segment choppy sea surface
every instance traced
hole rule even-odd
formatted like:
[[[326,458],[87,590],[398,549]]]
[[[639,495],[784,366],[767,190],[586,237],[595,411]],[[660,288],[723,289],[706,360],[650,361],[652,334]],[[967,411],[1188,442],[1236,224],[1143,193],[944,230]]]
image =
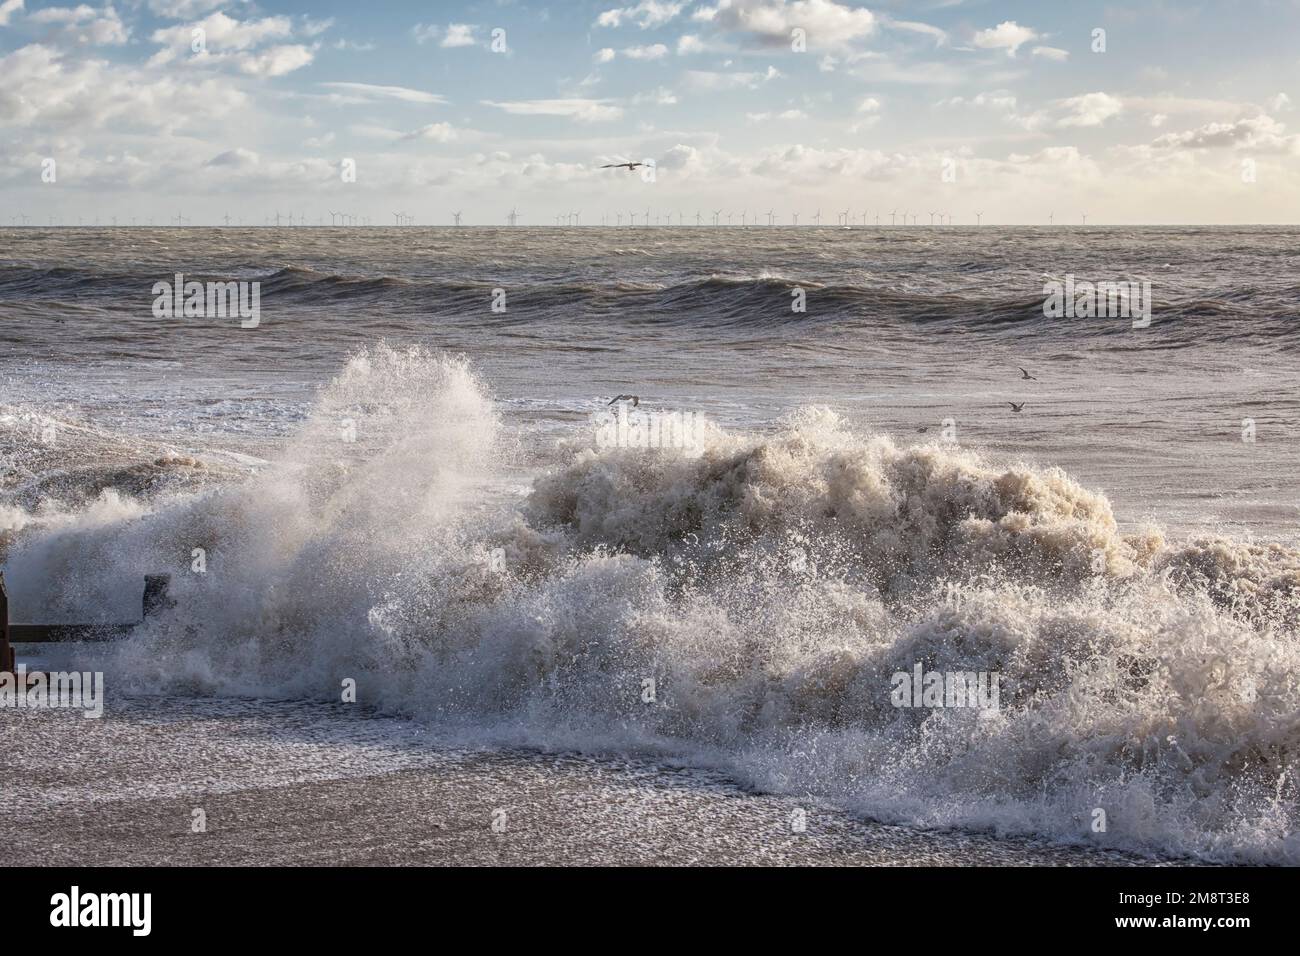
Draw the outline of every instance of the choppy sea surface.
[[[0,554],[17,619],[112,621],[136,615],[142,574],[171,571],[178,608],[115,650],[108,665],[134,691],[338,699],[341,679],[354,678],[365,701],[466,742],[683,758],[776,794],[811,794],[883,822],[979,829],[1202,860],[1300,863],[1296,774],[1300,742],[1300,614],[1297,230],[1277,228],[698,229],[0,229]],[[1153,320],[1044,317],[1044,285],[1065,280],[1150,282]],[[1000,675],[999,712],[892,705],[891,675],[923,669]],[[154,315],[155,285],[185,280],[259,282],[260,320]],[[639,396],[633,413],[695,415],[697,441],[687,448],[610,447],[590,420],[620,393]]]

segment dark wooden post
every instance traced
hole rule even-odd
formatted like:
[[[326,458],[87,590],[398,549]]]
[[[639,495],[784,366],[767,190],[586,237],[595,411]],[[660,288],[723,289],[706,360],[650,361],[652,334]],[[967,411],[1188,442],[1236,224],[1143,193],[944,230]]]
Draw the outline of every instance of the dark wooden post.
[[[143,617],[146,621],[153,616],[174,606],[174,602],[168,596],[170,577],[167,573],[159,575],[146,575],[143,599]]]
[[[7,591],[5,587],[3,572],[0,572],[0,672],[8,672],[15,673],[15,655],[10,643],[9,611]]]

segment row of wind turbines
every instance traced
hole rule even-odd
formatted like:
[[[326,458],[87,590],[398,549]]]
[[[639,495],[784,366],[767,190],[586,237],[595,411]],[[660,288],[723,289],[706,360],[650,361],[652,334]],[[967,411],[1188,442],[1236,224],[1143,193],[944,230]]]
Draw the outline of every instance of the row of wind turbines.
[[[936,211],[916,212],[894,208],[886,214],[883,210],[875,211],[873,221],[871,211],[863,209],[859,218],[851,208],[836,213],[836,225],[842,227],[881,225],[882,216],[888,216],[890,226],[913,226],[921,225],[921,216],[928,215],[928,226],[951,226],[957,223],[951,211]],[[725,216],[727,226],[734,226],[738,216],[740,227],[760,225],[765,217],[767,226],[778,225],[778,217],[774,209],[751,214],[746,208],[738,212],[720,209],[709,211],[697,210],[694,215],[694,225],[703,226],[708,218],[713,226],[719,226]],[[629,226],[649,226],[652,222],[652,210],[648,208],[643,211],[604,213],[601,217],[600,226],[622,226],[626,217]],[[680,211],[653,213],[653,225],[672,226],[675,214],[678,227],[686,224],[685,214]],[[579,211],[554,214],[554,224],[557,228],[580,226],[582,212]],[[517,226],[521,217],[517,210],[513,209],[504,219],[509,226]],[[807,218],[813,226],[822,226],[823,212],[819,209]],[[791,212],[790,225],[799,226],[801,212]],[[982,211],[974,211],[976,227],[982,226]],[[455,212],[453,216],[455,225],[460,227],[462,212]],[[1048,225],[1055,225],[1055,211],[1048,214]],[[1082,225],[1087,226],[1087,213],[1081,215]]]
[[[956,219],[950,211],[911,211],[894,209],[886,213],[882,210],[871,211],[863,209],[859,217],[850,208],[834,214],[837,227],[881,225],[882,217],[887,216],[890,227],[921,225],[921,217],[927,214],[929,227],[956,225]],[[740,227],[759,226],[765,218],[768,227],[780,224],[774,208],[765,212],[717,210],[696,210],[693,218],[695,226],[720,226],[725,217],[727,227],[734,226],[738,217]],[[606,212],[601,215],[600,225],[622,227],[626,219],[628,226],[672,226],[675,215],[678,227],[686,225],[686,215],[680,211],[653,212],[649,207],[642,211]],[[372,226],[371,216],[327,210],[331,226],[341,227]],[[278,210],[264,217],[263,226],[310,226],[307,215],[281,214]],[[555,228],[581,226],[582,210],[553,215]],[[395,227],[416,225],[416,216],[405,212],[392,212]],[[179,212],[165,222],[176,227],[193,225],[191,219]],[[523,216],[513,207],[504,218],[506,225],[513,227],[520,225]],[[12,226],[28,226],[33,220],[24,213],[10,216]],[[225,227],[252,225],[227,214],[220,218]],[[824,222],[821,208],[807,218],[807,224],[820,227]],[[456,211],[451,214],[454,226],[462,226],[463,211]],[[791,212],[789,223],[799,227],[801,212]],[[974,211],[975,225],[982,226],[982,211]],[[50,215],[49,226],[63,225],[58,217]],[[146,225],[133,215],[130,219],[131,226]],[[1055,225],[1055,212],[1047,216],[1047,225]],[[118,217],[114,216],[109,219],[115,229],[118,225]],[[77,216],[77,226],[86,225],[83,217]],[[1085,212],[1081,217],[1082,225],[1086,226],[1088,217]],[[324,216],[319,216],[315,225],[324,225]],[[156,220],[148,218],[147,225],[152,227]],[[97,216],[92,225],[102,225]]]
[[[750,213],[746,208],[738,212],[719,209],[710,211],[697,210],[694,215],[694,225],[703,227],[707,218],[713,226],[720,226],[724,217],[728,226],[734,226],[738,217],[740,226],[761,225],[764,218],[767,226],[782,224],[774,209]],[[623,226],[625,218],[630,226],[642,225],[671,226],[675,215],[678,227],[686,225],[686,215],[680,211],[657,213],[648,208],[643,211],[628,210],[602,214],[601,226]],[[903,225],[919,225],[921,215],[929,215],[929,226],[955,225],[955,219],[951,212],[935,210],[925,213],[894,209],[886,213],[882,209],[875,212],[874,225],[881,226],[881,217],[887,215],[891,226],[898,226],[900,217]],[[836,225],[843,227],[864,226],[871,224],[871,212],[863,209],[859,218],[850,208],[836,214]],[[554,225],[571,227],[580,225],[581,211],[554,214]],[[815,227],[823,224],[823,212],[819,209],[807,218]],[[790,224],[797,227],[800,223],[800,212],[791,212]],[[508,224],[517,225],[518,213],[513,210],[506,218]],[[974,213],[977,226],[982,224],[982,210]],[[460,213],[455,213],[455,224],[460,226]],[[1048,218],[1050,224],[1053,220],[1054,214]]]

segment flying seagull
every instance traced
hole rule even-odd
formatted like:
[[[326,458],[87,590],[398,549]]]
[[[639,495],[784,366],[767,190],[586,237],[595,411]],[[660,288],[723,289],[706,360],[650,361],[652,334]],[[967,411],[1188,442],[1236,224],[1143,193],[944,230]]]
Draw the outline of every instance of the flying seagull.
[[[630,401],[635,408],[639,405],[639,397],[634,395],[624,394],[615,397],[607,404],[612,405],[618,402],[625,401]]]
[[[1005,403],[1011,406],[1013,412],[1017,413],[1021,412],[1025,404],[1024,402],[1017,404],[1013,402]]]
[[[1035,376],[1030,375],[1024,368],[1016,366],[1022,373],[1022,380],[1037,380]]]
[[[633,172],[636,168],[645,164],[641,162],[627,162],[629,163],[611,164],[602,165],[600,168],[628,168],[629,172]]]

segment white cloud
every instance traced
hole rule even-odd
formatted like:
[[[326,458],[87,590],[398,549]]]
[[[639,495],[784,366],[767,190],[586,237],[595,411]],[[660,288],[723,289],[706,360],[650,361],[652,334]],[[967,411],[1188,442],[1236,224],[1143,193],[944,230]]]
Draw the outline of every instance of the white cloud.
[[[792,120],[802,120],[807,118],[807,114],[798,109],[790,109],[777,113],[770,113],[766,112],[756,113],[746,113],[747,120],[753,123],[760,123],[771,119],[791,121]]]
[[[1100,126],[1108,119],[1120,113],[1123,108],[1122,100],[1103,92],[1095,92],[1060,100],[1057,104],[1059,108],[1065,111],[1065,115],[1058,119],[1056,125],[1063,127],[1089,127]]]
[[[205,45],[209,51],[248,51],[269,40],[290,38],[293,33],[292,21],[287,17],[279,16],[243,21],[234,19],[221,12],[217,12],[195,23],[159,29],[153,33],[151,39],[171,54],[190,51],[194,29],[202,29]]]
[[[651,45],[627,47],[621,51],[625,57],[636,60],[652,60],[661,59],[669,53],[668,48],[663,44],[655,44]]]
[[[940,47],[948,44],[948,33],[940,28],[925,23],[909,21],[900,21],[887,18],[882,20],[884,25],[890,29],[919,34],[929,37],[935,41],[935,46]]]
[[[231,58],[236,67],[239,71],[249,75],[271,77],[281,76],[310,64],[314,57],[314,53],[310,48],[300,45],[279,45],[256,53],[244,54]]]
[[[715,6],[698,9],[697,18],[702,21],[712,23],[716,29],[750,36],[763,45],[788,45],[795,27],[806,31],[809,43],[823,49],[843,46],[874,34],[878,20],[870,10],[827,0],[721,0]]]
[[[0,4],[0,26],[7,25],[12,15],[16,12],[23,9],[24,5],[24,0],[3,0]]]
[[[1281,112],[1290,109],[1291,105],[1291,98],[1284,92],[1280,92],[1271,97],[1267,102],[1268,108],[1270,112]]]
[[[37,10],[28,15],[27,20],[32,23],[55,26],[57,30],[46,40],[53,42],[81,45],[123,45],[129,40],[129,32],[112,5],[107,5],[99,10],[86,5],[74,7],[48,7]]]
[[[207,79],[198,83],[174,72],[160,75],[82,56],[65,58],[57,48],[31,43],[0,58],[0,126],[26,126],[54,129],[84,130],[111,127],[116,129],[162,131],[192,123],[194,103],[203,103],[205,117],[215,120],[249,106],[247,95],[224,80]]]
[[[280,16],[244,21],[234,19],[222,12],[216,12],[200,21],[156,30],[150,38],[162,47],[149,61],[150,66],[162,66],[177,60],[191,67],[229,67],[248,75],[268,77],[281,76],[310,64],[319,45],[283,44],[257,49],[269,41],[292,38],[294,31],[293,23],[288,17]],[[314,23],[308,21],[302,26],[305,32],[317,32],[329,26],[328,22]],[[203,49],[197,53],[192,49],[196,30],[202,30]]]
[[[660,87],[653,90],[635,95],[630,102],[634,104],[648,103],[655,105],[674,105],[679,101],[676,95],[671,89]]]
[[[1022,26],[1014,21],[1004,21],[996,27],[976,32],[973,38],[974,45],[982,49],[1006,49],[1008,57],[1014,57],[1020,46],[1039,38],[1039,34],[1031,28]]]
[[[440,46],[446,48],[473,46],[478,42],[474,35],[477,26],[466,24],[449,24]]]
[[[596,63],[607,63],[613,61],[616,55],[612,48],[604,48],[596,52],[593,58]]]
[[[861,113],[877,113],[881,108],[881,104],[878,98],[869,96],[861,100],[856,110]]]
[[[684,77],[687,83],[695,89],[707,91],[718,91],[742,89],[755,89],[767,82],[783,75],[770,65],[765,73],[750,72],[685,71]]]
[[[200,16],[220,7],[228,5],[227,0],[148,0],[147,5],[150,11],[159,16],[170,19],[190,19]]]
[[[678,16],[685,6],[685,2],[662,2],[662,0],[642,0],[634,6],[606,10],[599,15],[596,21],[596,26],[615,28],[621,26],[626,19],[642,29],[648,29],[661,26]]]
[[[989,109],[999,112],[1015,112],[1017,104],[1017,98],[1009,92],[1004,90],[981,92],[972,97],[958,96],[939,101],[938,105],[944,107],[956,107],[967,106],[984,109]]]
[[[1069,52],[1063,49],[1046,46],[1035,46],[1031,51],[1032,56],[1057,62],[1062,62],[1067,60],[1069,56]]]
[[[1300,152],[1300,137],[1285,134],[1285,125],[1265,114],[1228,123],[1214,122],[1186,132],[1165,134],[1154,141],[1153,146],[1162,149],[1192,149],[1237,148],[1263,152],[1275,152],[1294,153]]]
[[[475,47],[480,42],[474,33],[480,29],[478,25],[461,23],[449,23],[445,28],[437,24],[417,23],[410,31],[417,44],[436,43],[443,48]]]
[[[676,46],[676,53],[679,55],[685,55],[701,53],[707,51],[707,45],[698,36],[690,34],[686,34],[679,37]]]
[[[216,167],[248,168],[256,165],[260,162],[260,158],[256,152],[242,147],[238,147],[219,154],[215,156],[206,163],[207,166]]]
[[[535,115],[568,117],[580,122],[603,122],[622,118],[623,110],[619,107],[610,105],[608,100],[570,98],[568,99],[554,99],[511,101],[498,101],[482,100],[483,104],[503,110],[512,115]]]
[[[457,131],[449,124],[445,122],[441,122],[427,125],[401,137],[407,140],[426,140],[441,143],[453,142],[459,138]]]
[[[428,104],[442,104],[446,102],[445,97],[441,95],[399,86],[378,85],[353,82],[327,82],[319,85],[328,88],[342,91],[355,97],[352,102],[372,102],[378,99],[393,99],[406,102]]]
[[[1258,112],[1257,108],[1240,102],[1224,100],[1175,96],[1167,94],[1151,96],[1124,96],[1125,107],[1136,110],[1173,115],[1186,115],[1227,120],[1235,120],[1245,114]]]

